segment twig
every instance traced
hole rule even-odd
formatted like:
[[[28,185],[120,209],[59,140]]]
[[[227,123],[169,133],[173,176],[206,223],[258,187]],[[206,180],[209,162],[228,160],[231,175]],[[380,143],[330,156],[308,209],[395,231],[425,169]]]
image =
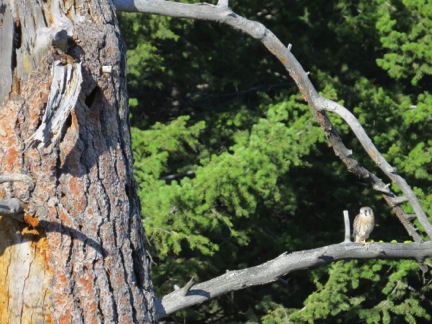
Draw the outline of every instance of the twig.
[[[229,5],[229,0],[218,0],[217,6],[224,7],[226,7],[226,9]]]
[[[351,239],[350,226],[349,212],[346,210],[344,210],[343,213],[344,217],[345,233],[345,237],[343,243],[351,243]]]
[[[181,298],[182,297],[186,296],[188,292],[192,286],[194,282],[194,277],[192,277],[188,283],[183,287],[175,291],[180,294]]]
[[[20,199],[16,198],[9,198],[5,199],[0,199],[0,215],[10,217],[16,220],[23,222],[24,220],[24,203]],[[34,186],[34,179],[24,174],[14,173],[12,174],[4,174],[0,175],[0,184],[6,182],[23,182],[27,184],[31,190]]]

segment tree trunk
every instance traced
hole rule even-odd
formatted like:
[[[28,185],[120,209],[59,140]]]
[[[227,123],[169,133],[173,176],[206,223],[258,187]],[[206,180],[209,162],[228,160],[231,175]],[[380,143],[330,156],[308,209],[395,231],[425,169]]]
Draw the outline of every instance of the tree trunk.
[[[1,185],[2,202],[6,211],[12,198],[17,198],[24,203],[23,212],[10,209],[14,217],[4,214],[0,219],[0,308],[0,323],[37,323],[41,322],[74,323],[115,322],[119,323],[154,322],[153,290],[149,276],[149,265],[143,243],[144,235],[140,218],[140,208],[132,173],[132,161],[125,75],[125,48],[120,38],[118,24],[112,7],[105,0],[91,1],[78,0],[60,1],[0,0],[0,76],[0,174],[24,174],[33,179],[34,183],[14,181]]]

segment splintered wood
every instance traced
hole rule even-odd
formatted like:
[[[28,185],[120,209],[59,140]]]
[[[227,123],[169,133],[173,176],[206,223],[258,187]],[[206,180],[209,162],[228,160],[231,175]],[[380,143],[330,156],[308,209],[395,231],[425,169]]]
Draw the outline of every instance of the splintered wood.
[[[45,147],[59,139],[63,126],[71,111],[74,108],[81,90],[82,77],[81,68],[81,63],[70,63],[63,65],[61,61],[55,61],[52,66],[52,80],[50,92],[44,116],[41,124],[34,134],[25,142],[25,149],[36,142],[40,142]]]

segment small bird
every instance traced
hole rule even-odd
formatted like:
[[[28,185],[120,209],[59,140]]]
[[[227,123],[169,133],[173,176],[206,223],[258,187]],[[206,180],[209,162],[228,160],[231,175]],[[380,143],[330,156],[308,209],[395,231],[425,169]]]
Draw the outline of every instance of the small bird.
[[[362,207],[359,214],[355,217],[353,225],[353,234],[355,242],[363,243],[363,245],[367,245],[366,242],[375,225],[374,220],[374,215],[372,209],[369,207]]]

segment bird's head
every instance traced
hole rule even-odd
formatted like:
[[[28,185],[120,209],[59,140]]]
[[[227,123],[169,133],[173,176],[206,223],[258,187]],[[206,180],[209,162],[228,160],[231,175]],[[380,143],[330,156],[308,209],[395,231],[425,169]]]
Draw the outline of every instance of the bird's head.
[[[369,217],[373,217],[373,212],[371,208],[369,207],[363,207],[360,209],[360,213],[362,216]]]

